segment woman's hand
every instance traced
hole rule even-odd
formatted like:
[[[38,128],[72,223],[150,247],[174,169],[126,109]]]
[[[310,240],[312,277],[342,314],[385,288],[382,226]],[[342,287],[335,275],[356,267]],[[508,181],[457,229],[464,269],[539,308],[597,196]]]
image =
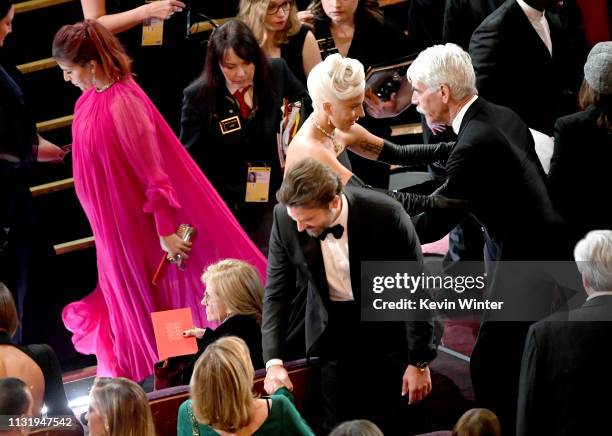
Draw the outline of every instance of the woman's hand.
[[[188,254],[191,249],[192,243],[185,241],[175,233],[165,236],[160,236],[160,242],[162,249],[168,253],[170,258],[175,259],[179,256],[184,260],[189,258]]]
[[[181,12],[186,6],[183,2],[176,0],[158,0],[148,3],[143,6],[145,13],[144,19],[153,18],[164,19],[168,19],[176,12]]]
[[[69,151],[58,146],[39,136],[38,153],[37,161],[42,162],[61,162]]]
[[[303,11],[298,11],[297,14],[298,19],[305,25],[309,26],[313,26],[314,24],[314,17],[313,13],[309,10],[305,10]]]
[[[184,337],[195,337],[198,339],[202,339],[205,333],[206,329],[201,328],[197,327],[195,327],[187,330],[182,333],[183,338]]]

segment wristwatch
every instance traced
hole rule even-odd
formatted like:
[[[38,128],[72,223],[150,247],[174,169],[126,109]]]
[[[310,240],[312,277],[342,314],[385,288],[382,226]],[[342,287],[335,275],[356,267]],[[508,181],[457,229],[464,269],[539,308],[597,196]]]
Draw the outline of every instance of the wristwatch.
[[[424,370],[428,368],[429,361],[419,361],[421,362],[417,362],[413,365],[417,368],[422,371],[426,371]]]

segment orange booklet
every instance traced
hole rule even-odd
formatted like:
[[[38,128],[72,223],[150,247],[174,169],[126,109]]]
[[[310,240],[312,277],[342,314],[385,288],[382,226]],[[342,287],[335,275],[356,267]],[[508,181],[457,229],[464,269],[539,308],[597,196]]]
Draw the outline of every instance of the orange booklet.
[[[196,337],[183,337],[181,332],[194,327],[190,308],[181,308],[183,309],[170,310],[151,313],[159,360],[164,360],[170,357],[194,354],[198,351]]]

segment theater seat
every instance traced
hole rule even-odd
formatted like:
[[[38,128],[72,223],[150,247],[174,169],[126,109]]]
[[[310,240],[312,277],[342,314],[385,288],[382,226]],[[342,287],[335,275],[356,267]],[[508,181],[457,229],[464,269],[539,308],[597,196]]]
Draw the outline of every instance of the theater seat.
[[[319,428],[320,422],[320,385],[317,381],[318,373],[315,369],[318,364],[317,359],[312,359],[308,363],[305,358],[297,361],[287,362],[285,366],[294,385],[293,395],[296,407],[313,429]],[[189,398],[189,386],[185,385],[158,390],[147,394],[150,404],[157,435],[176,435],[178,410],[181,403]],[[265,378],[265,369],[255,371],[254,392],[260,395],[266,395],[263,386],[263,382]]]

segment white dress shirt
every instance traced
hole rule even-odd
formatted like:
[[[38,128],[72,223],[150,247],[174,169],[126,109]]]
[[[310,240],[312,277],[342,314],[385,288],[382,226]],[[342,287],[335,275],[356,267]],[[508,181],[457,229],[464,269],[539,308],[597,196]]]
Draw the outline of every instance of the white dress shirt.
[[[612,291],[604,291],[600,292],[594,292],[590,295],[587,297],[586,301],[589,301],[597,297],[605,295],[612,295]]]
[[[330,232],[324,240],[320,242],[325,271],[329,288],[329,293],[331,301],[353,301],[354,299],[351,283],[348,247],[348,231],[347,227],[348,215],[348,202],[344,194],[341,194],[341,212],[337,218],[329,227],[339,224],[343,226],[344,230],[341,238],[336,239]]]
[[[461,126],[462,121],[467,111],[471,105],[475,102],[478,97],[477,95],[474,95],[462,108],[455,117],[452,121],[452,128],[455,134],[458,134]]]
[[[538,34],[546,46],[551,56],[552,56],[552,42],[550,34],[550,30],[549,25],[545,16],[544,12],[538,10],[530,6],[523,1],[525,0],[517,0],[517,2],[526,15],[529,20],[531,24]]]

